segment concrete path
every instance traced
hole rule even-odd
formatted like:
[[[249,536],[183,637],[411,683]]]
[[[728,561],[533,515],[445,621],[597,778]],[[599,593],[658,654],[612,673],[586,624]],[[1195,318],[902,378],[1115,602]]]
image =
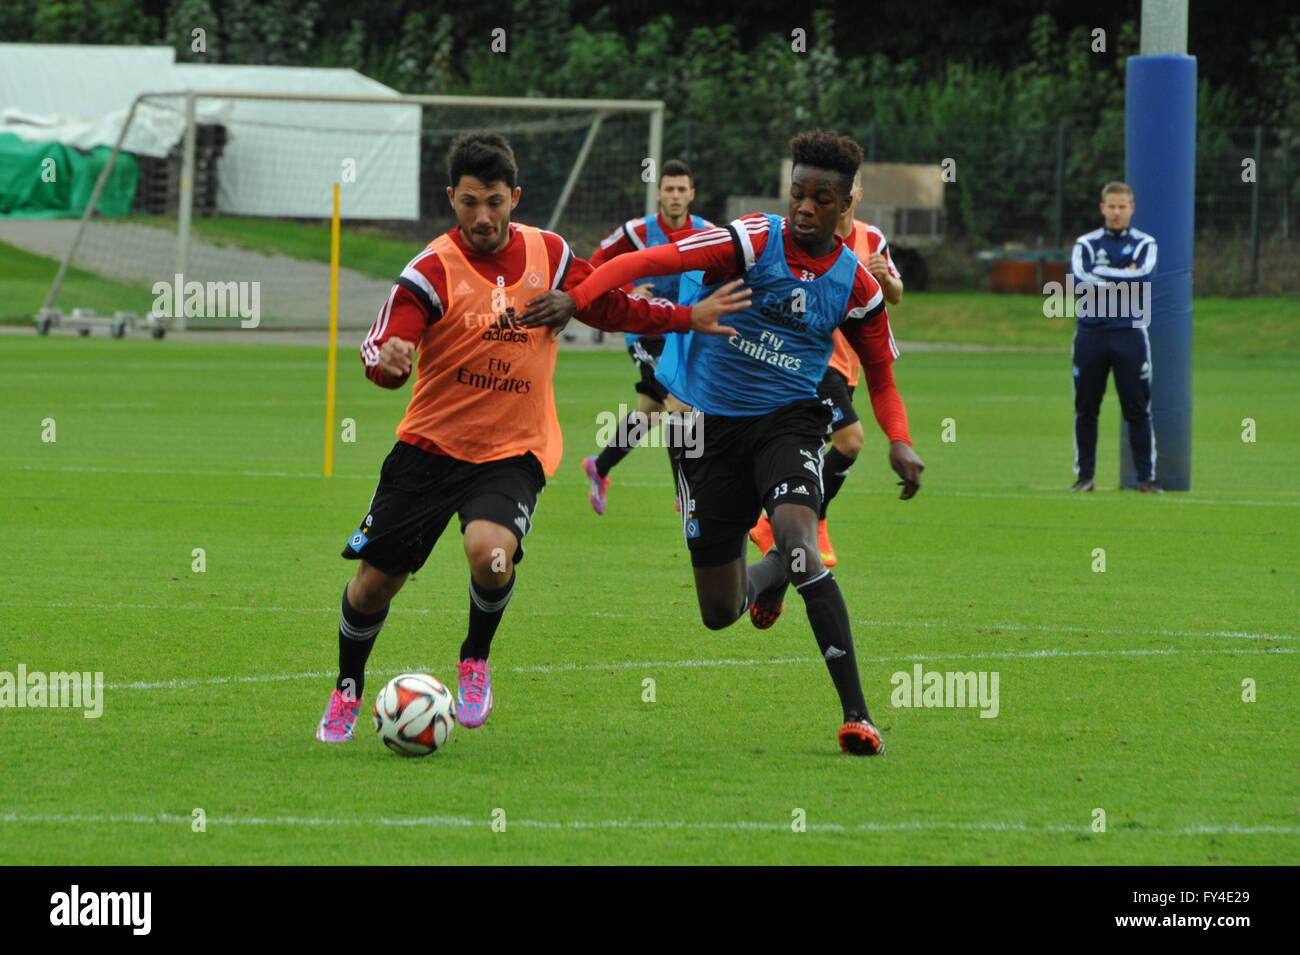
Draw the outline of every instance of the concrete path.
[[[329,265],[191,240],[185,281],[258,282],[262,320],[268,324],[279,322],[327,325],[329,302]],[[174,232],[141,224],[94,221],[89,223],[72,265],[86,271],[140,285],[146,292],[140,314],[146,312],[154,300],[149,291],[157,281],[175,282],[177,242]],[[79,221],[65,219],[0,219],[0,240],[39,255],[61,260],[74,239]],[[339,275],[339,322],[341,328],[368,328],[386,300],[393,283],[341,268]],[[76,307],[97,307],[95,302],[74,301],[62,293],[54,305],[68,314]]]

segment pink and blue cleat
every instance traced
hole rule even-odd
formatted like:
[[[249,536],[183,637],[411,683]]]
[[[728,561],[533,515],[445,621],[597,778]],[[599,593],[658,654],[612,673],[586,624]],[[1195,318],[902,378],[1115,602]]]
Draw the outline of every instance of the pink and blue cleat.
[[[361,704],[360,698],[353,699],[336,689],[332,693],[326,710],[317,728],[316,737],[321,742],[344,742],[352,739]]]
[[[610,482],[608,477],[601,478],[596,467],[596,459],[593,455],[583,459],[582,466],[583,470],[589,480],[589,500],[593,508],[598,515],[603,515],[605,511],[606,497],[606,492]]]
[[[467,728],[477,728],[484,724],[491,712],[493,701],[490,676],[486,659],[480,660],[469,659],[457,662],[459,681],[456,706],[456,719],[459,724]]]

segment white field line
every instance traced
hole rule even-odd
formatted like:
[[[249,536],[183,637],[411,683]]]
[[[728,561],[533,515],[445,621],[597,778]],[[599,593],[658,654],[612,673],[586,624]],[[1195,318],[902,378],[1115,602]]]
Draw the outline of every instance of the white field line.
[[[203,469],[145,468],[116,468],[89,466],[23,465],[12,470],[48,472],[175,475],[230,478],[235,477],[282,478],[312,480],[323,479],[318,471],[300,472]],[[1054,486],[1033,489],[1038,493],[946,490],[927,486],[928,496],[1022,499],[1031,500],[1048,500],[1058,497],[1066,501],[1065,489]],[[1186,504],[1231,505],[1277,507],[1300,507],[1300,501],[1237,499],[1205,499],[1186,497],[1179,493],[1169,493],[1160,500]],[[896,496],[896,490],[847,487],[839,493],[885,495]],[[376,482],[378,470],[372,473],[360,474],[335,473],[334,477],[338,479]],[[620,481],[620,487],[652,487],[669,489],[668,482],[652,482]]]
[[[964,654],[957,653],[911,654],[905,656],[859,657],[857,662],[878,664],[924,662],[944,660],[1049,659],[1058,658],[1110,656],[1163,656],[1193,654],[1227,654],[1296,653],[1290,649],[1259,650],[1238,648],[1214,648],[1194,649],[1160,648],[1155,649],[1079,650],[1049,649],[1034,651]],[[705,667],[807,664],[823,663],[822,657],[792,657],[772,659],[731,659],[626,662],[603,664],[566,664],[511,668],[510,672],[541,674],[621,669],[666,668],[701,668]]]
[[[323,407],[327,403],[325,399],[296,398],[290,401],[254,400],[231,400],[216,396],[205,395],[202,399],[204,409],[222,407],[248,407],[297,410],[307,407]],[[132,401],[128,402],[86,402],[70,403],[58,402],[53,410],[57,413],[77,410],[98,411],[165,407],[161,401]],[[362,405],[381,407],[393,407],[391,399],[379,398],[348,398],[347,403],[349,408]],[[6,403],[6,408],[50,408],[50,401]],[[175,404],[167,403],[166,408],[176,408]]]
[[[50,471],[82,473],[176,475],[230,478],[240,477],[313,479],[323,479],[319,472],[256,471],[246,470],[181,469],[173,468],[115,468],[92,466],[42,466],[24,465],[16,470],[31,471]],[[355,480],[367,480],[374,484],[378,479],[378,471],[370,475],[334,474],[335,478]]]
[[[272,817],[205,817],[208,825],[315,827],[477,828],[491,831],[492,820],[452,816],[436,816],[397,818],[380,816],[356,818],[280,816]],[[547,830],[651,830],[787,832],[792,827],[789,822],[648,820],[620,819],[557,821],[507,818],[507,827]],[[965,823],[936,821],[907,821],[903,822],[846,824],[806,823],[806,830],[816,832],[896,832],[938,830],[973,832],[1004,832],[1086,834],[1092,831],[1090,826],[1032,825],[1016,822]],[[37,824],[153,824],[191,826],[193,816],[168,814],[36,814],[0,813],[0,823]],[[1300,834],[1300,827],[1225,825],[1194,826],[1170,829],[1120,827],[1110,830],[1110,836],[1123,834],[1164,836]]]
[[[1135,630],[1089,627],[1055,626],[1035,626],[1012,624],[986,624],[957,626],[946,622],[924,621],[900,621],[858,620],[854,624],[866,626],[903,629],[907,627],[926,628],[963,629],[970,627],[980,632],[1003,630],[1014,632],[1074,633],[1116,635],[1140,635],[1186,637],[1206,637],[1263,640],[1295,640],[1296,636],[1285,634],[1261,633],[1245,631],[1213,631],[1151,630],[1147,629]]]
[[[1080,650],[1049,649],[1033,651],[973,654],[914,654],[903,656],[859,658],[859,663],[900,664],[946,660],[1029,660],[1085,657],[1136,656],[1294,654],[1292,649],[1209,648],[1197,649],[1157,648],[1152,649]],[[776,666],[815,664],[823,662],[820,657],[788,657],[782,658],[748,659],[731,658],[617,662],[586,664],[575,663],[504,668],[506,672],[525,674],[543,674],[616,670],[642,670],[721,667],[728,666]],[[227,676],[104,684],[106,690],[136,690],[181,689],[199,686],[279,682],[336,677],[336,670],[244,676]],[[367,672],[373,676],[392,675],[409,672],[428,672],[428,667],[416,667],[373,669]]]
[[[928,629],[974,630],[983,634],[988,631],[1029,632],[1072,634],[1120,635],[1289,641],[1297,639],[1296,635],[1261,632],[1217,630],[1211,631],[1194,631],[1159,629],[1130,629],[1066,626],[1003,624],[955,624],[944,621],[901,621],[858,619],[853,624],[862,626],[903,630],[911,628]],[[39,606],[50,609],[181,611],[304,613],[337,614],[338,607],[236,606],[203,604],[183,605],[166,605],[135,603],[97,603],[49,602]],[[467,615],[467,608],[419,608],[393,606],[389,613],[428,615],[432,614]],[[530,615],[569,613],[568,609],[547,611],[539,608],[528,611]],[[624,617],[618,613],[595,611],[592,615],[603,617]]]
[[[1077,496],[1069,494],[1067,489],[1057,485],[1029,487],[1030,492],[966,491],[935,488],[932,483],[924,489],[929,493],[938,496],[1041,500],[1057,498],[1063,501],[1078,500]],[[1186,496],[1181,492],[1168,492],[1160,500],[1182,503],[1222,504],[1242,504],[1260,506],[1275,506],[1300,507],[1300,500],[1260,500],[1241,498],[1200,499]],[[847,484],[837,494],[883,495],[897,497],[898,492],[889,488],[877,487],[863,487],[860,483],[856,485]],[[668,481],[637,481],[620,479],[619,487],[657,488],[672,489]],[[1101,488],[1098,493],[1100,499],[1112,492],[1127,496],[1127,492],[1122,492],[1117,489]],[[1280,489],[1275,494],[1295,497],[1298,492]]]
[[[50,609],[119,610],[175,611],[192,612],[211,611],[224,613],[257,612],[327,614],[338,615],[338,608],[314,608],[271,606],[264,607],[254,606],[180,605],[160,605],[131,603],[105,604],[81,604],[69,602],[51,602],[41,606]],[[389,613],[412,614],[424,616],[433,614],[466,617],[469,608],[449,608],[392,608]],[[562,615],[572,611],[562,608],[549,609],[538,608],[528,611],[530,616],[541,616]],[[590,615],[605,618],[622,618],[625,614],[602,611],[592,611]]]

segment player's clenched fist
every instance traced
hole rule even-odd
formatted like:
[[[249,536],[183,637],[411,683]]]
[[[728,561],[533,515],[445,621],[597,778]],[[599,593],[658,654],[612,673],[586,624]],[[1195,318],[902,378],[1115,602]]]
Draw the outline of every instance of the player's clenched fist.
[[[415,351],[415,344],[403,339],[394,337],[385,341],[380,350],[378,363],[381,371],[386,375],[399,378],[407,376],[412,368],[412,357]]]
[[[866,263],[868,270],[878,281],[882,281],[886,276],[890,275],[889,264],[885,256],[879,253],[871,253]]]

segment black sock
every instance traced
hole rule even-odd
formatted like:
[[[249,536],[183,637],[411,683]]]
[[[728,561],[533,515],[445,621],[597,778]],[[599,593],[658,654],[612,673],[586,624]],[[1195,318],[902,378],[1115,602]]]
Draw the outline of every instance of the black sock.
[[[632,412],[621,421],[608,446],[600,452],[596,459],[596,469],[599,476],[603,478],[607,476],[609,471],[616,465],[640,442],[645,430],[644,417],[638,412]]]
[[[839,697],[847,720],[851,714],[860,714],[869,719],[859,676],[847,609],[838,585],[830,571],[826,571],[821,575],[796,587],[805,601],[807,615]]]
[[[847,478],[849,469],[856,460],[848,457],[832,446],[824,455],[823,466],[823,496],[818,520],[826,518],[827,508],[829,504],[839,491]]]
[[[345,586],[342,601],[339,628],[339,675],[336,685],[336,690],[360,700],[364,689],[364,668],[379,632],[383,625],[389,610],[387,606],[382,610],[368,615],[351,607]]]
[[[788,585],[789,580],[782,556],[774,546],[761,560],[748,566],[748,605],[752,605],[759,594],[766,592],[784,584]]]
[[[460,651],[460,659],[487,659],[491,643],[513,591],[516,578],[513,572],[509,581],[504,587],[491,590],[483,588],[471,577],[470,586],[471,598],[468,633]]]

